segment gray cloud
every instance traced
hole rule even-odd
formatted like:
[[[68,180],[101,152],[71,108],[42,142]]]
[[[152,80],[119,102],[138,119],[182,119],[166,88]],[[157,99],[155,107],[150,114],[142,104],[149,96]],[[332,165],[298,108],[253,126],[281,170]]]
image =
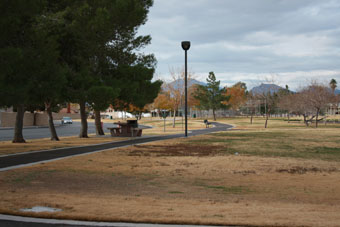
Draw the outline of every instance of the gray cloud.
[[[140,34],[149,34],[153,37],[152,44],[143,51],[155,53],[158,62],[157,73],[167,79],[169,67],[182,67],[184,55],[180,45],[181,40],[190,40],[192,44],[189,54],[189,64],[193,71],[200,75],[206,74],[210,71],[216,72],[218,78],[227,83],[238,82],[236,77],[229,78],[225,77],[233,74],[238,75],[243,81],[251,83],[258,79],[254,79],[254,75],[278,74],[283,75],[290,73],[296,77],[296,81],[317,77],[314,72],[322,72],[322,78],[326,80],[332,78],[340,80],[340,71],[340,0],[240,0],[155,0],[155,5],[150,10],[149,19],[145,26],[141,27]],[[300,86],[290,76],[291,86]]]

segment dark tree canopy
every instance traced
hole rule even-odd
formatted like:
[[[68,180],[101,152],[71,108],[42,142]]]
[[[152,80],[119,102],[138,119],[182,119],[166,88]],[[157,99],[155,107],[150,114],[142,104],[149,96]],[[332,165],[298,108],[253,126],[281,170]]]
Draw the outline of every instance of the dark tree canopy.
[[[28,95],[33,84],[31,78],[37,73],[39,73],[39,66],[40,62],[35,60],[33,56],[39,56],[41,49],[37,50],[34,46],[43,44],[35,39],[38,35],[35,31],[35,26],[37,22],[37,19],[43,11],[44,5],[44,1],[34,1],[14,0],[12,1],[0,1],[0,15],[1,13],[0,28],[1,29],[0,38],[0,106],[4,106],[21,105],[26,103],[31,99]]]
[[[87,124],[85,108],[89,103],[96,111],[103,110],[117,99],[121,100],[126,103],[141,107],[150,102],[156,97],[161,85],[160,81],[152,82],[156,61],[153,55],[144,54],[139,51],[151,42],[151,36],[137,36],[138,28],[146,22],[149,9],[153,5],[153,0],[76,0],[72,1],[64,0],[39,0],[33,1],[14,0],[0,2],[0,12],[2,16],[0,27],[3,31],[0,35],[0,106],[17,106],[18,118],[22,122],[25,105],[33,105],[44,103],[47,110],[52,117],[51,110],[56,104],[66,101],[80,103],[82,126],[80,137],[87,137]],[[18,126],[18,132],[22,131],[22,125]],[[18,140],[24,141],[22,135]]]
[[[146,55],[138,53],[139,50],[149,44],[151,40],[151,36],[137,36],[138,28],[146,22],[148,12],[154,1],[124,0],[103,0],[97,1],[87,0],[85,1],[50,1],[50,7],[54,13],[50,15],[56,19],[56,34],[59,38],[60,50],[63,60],[69,67],[71,72],[68,77],[68,86],[67,93],[71,101],[79,103],[81,107],[82,123],[81,137],[87,137],[87,126],[85,108],[85,102],[90,102],[93,108],[98,111],[105,108],[117,98],[128,104],[132,103],[138,106],[143,106],[154,99],[151,94],[158,92],[159,82],[151,82],[156,61],[153,55]],[[99,92],[93,86],[102,88],[103,93]],[[145,93],[146,88],[149,92]]]
[[[11,1],[0,1],[0,8],[1,17],[0,28],[4,31],[0,35],[0,106],[14,106],[17,111],[15,127],[15,132],[13,142],[25,142],[22,133],[25,106],[39,105],[48,99],[51,101],[55,98],[55,94],[59,92],[58,88],[60,88],[65,81],[63,75],[63,67],[58,64],[58,60],[57,43],[53,36],[49,36],[48,30],[44,29],[43,16],[46,11],[46,1],[26,1],[15,0]]]

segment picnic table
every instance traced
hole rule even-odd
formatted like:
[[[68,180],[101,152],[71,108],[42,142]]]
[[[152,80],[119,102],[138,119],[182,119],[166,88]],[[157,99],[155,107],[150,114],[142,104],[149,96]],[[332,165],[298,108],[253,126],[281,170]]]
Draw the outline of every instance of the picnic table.
[[[138,125],[137,120],[129,120],[126,122],[114,122],[114,127],[110,127],[106,128],[109,129],[112,137],[140,137],[142,134],[142,128],[139,128]]]

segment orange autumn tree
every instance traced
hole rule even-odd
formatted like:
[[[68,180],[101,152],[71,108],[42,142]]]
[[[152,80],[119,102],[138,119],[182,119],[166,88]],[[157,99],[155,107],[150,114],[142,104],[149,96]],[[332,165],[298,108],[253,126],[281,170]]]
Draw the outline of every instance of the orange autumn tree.
[[[226,96],[230,96],[230,99],[224,103],[230,105],[233,110],[237,111],[247,100],[247,89],[246,84],[242,82],[238,82],[231,87],[227,89]]]
[[[136,106],[132,104],[129,104],[128,107],[129,112],[133,114],[133,116],[134,114],[137,120],[141,120],[142,114],[144,112],[148,109],[146,109],[146,106],[145,106],[141,108]]]
[[[168,91],[166,91],[162,90],[158,95],[152,104],[153,109],[157,109],[159,114],[160,109],[161,110],[170,110],[172,108],[172,104],[170,99],[170,95]]]

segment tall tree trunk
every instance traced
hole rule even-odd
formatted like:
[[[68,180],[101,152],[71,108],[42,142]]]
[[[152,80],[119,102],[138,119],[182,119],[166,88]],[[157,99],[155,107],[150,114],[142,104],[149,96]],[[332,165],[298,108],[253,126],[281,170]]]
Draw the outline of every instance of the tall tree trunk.
[[[215,122],[216,120],[216,116],[215,109],[213,109],[213,116]]]
[[[87,116],[85,106],[85,101],[81,101],[79,102],[80,108],[81,124],[81,128],[79,137],[82,138],[88,138],[88,129]]]
[[[45,107],[48,115],[48,119],[49,127],[51,135],[51,140],[58,141],[59,141],[59,139],[57,135],[53,120],[53,116],[51,108],[51,103],[49,103],[45,102]]]
[[[173,115],[173,128],[175,128],[176,120],[176,110],[174,110]]]
[[[269,115],[267,112],[266,117],[265,124],[265,128],[267,128],[268,121]]]
[[[253,122],[253,114],[251,114],[250,123],[251,125]]]
[[[67,103],[67,113],[71,113],[71,108],[70,103]]]
[[[290,123],[290,113],[288,111],[288,123]]]
[[[307,118],[305,114],[303,114],[304,122],[306,125],[307,128],[308,126],[308,122],[306,118]]]
[[[318,125],[318,120],[319,110],[317,110],[316,115],[316,119],[315,126],[317,129]]]
[[[23,137],[23,124],[24,118],[25,108],[23,104],[19,104],[18,106],[17,104],[17,111],[15,125],[14,133],[14,137],[12,142],[15,143],[25,143],[25,141]]]
[[[94,110],[95,116],[95,123],[96,131],[96,135],[105,135],[101,124],[101,120],[100,111],[98,110]]]

